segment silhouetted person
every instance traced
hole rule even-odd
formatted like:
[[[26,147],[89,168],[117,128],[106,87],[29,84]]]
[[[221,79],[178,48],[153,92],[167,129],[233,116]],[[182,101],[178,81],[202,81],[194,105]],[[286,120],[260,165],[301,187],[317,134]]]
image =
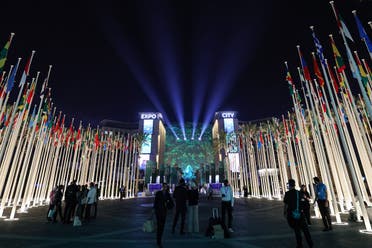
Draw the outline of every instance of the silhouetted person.
[[[76,197],[77,189],[76,180],[73,180],[67,187],[65,193],[65,200],[64,219],[64,223],[71,223],[71,219],[73,216],[75,212],[75,209],[77,201]]]
[[[284,200],[284,216],[287,220],[290,227],[294,229],[295,235],[296,237],[297,247],[303,247],[302,244],[301,229],[304,234],[309,247],[313,247],[313,242],[310,235],[303,211],[304,207],[303,206],[303,193],[295,189],[295,180],[289,178],[288,185],[290,190],[285,193]],[[297,209],[301,212],[299,218],[295,219],[293,215],[293,211]]]
[[[322,217],[323,223],[325,227],[322,231],[328,231],[332,230],[332,225],[329,208],[329,203],[328,199],[327,188],[325,184],[321,182],[319,178],[318,177],[314,177],[313,179],[315,184],[315,196],[314,205],[316,201],[317,203]]]
[[[303,197],[302,199],[304,204],[303,205],[304,208],[303,211],[308,225],[311,225],[310,210],[310,195],[308,191],[307,190],[306,185],[301,185],[301,193],[303,193]]]
[[[56,222],[57,215],[61,216],[60,217],[61,222],[65,221],[62,215],[62,206],[63,190],[64,186],[63,185],[59,185],[54,197],[54,201],[55,209],[56,210],[53,217],[53,222]]]
[[[155,212],[157,223],[157,233],[156,231],[157,243],[158,247],[162,247],[162,237],[166,220],[167,210],[167,202],[172,201],[169,191],[169,186],[165,183],[163,183],[162,190],[156,192],[155,196],[154,205],[153,207]]]
[[[120,196],[120,200],[123,200],[121,199],[125,198],[125,187],[123,184],[119,189]]]
[[[248,197],[248,189],[246,185],[243,186],[244,197]]]
[[[98,184],[95,184],[96,193],[95,202],[93,203],[94,209],[94,213],[93,218],[96,218],[97,217],[98,201],[99,201],[100,189],[98,186]]]
[[[181,213],[181,223],[180,234],[185,234],[184,230],[185,220],[187,208],[186,202],[187,200],[187,189],[185,183],[185,181],[182,177],[179,181],[179,185],[177,186],[176,187],[174,191],[173,196],[176,200],[176,210],[173,222],[172,229],[172,233],[176,232],[175,231],[175,227],[176,227],[179,216]]]

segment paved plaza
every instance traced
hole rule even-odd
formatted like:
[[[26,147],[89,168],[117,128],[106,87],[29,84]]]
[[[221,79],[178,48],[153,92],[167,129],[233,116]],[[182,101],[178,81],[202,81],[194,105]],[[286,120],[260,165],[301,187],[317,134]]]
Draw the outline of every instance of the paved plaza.
[[[107,200],[99,202],[98,218],[80,227],[58,223],[47,223],[46,218],[47,207],[39,207],[30,209],[29,213],[19,215],[20,220],[12,222],[0,221],[0,247],[27,247],[31,248],[52,247],[92,247],[135,247],[141,248],[150,247],[155,247],[155,233],[144,233],[141,229],[144,222],[151,214],[153,197],[120,200]],[[219,206],[219,199],[201,200],[199,207],[201,234],[191,234],[181,235],[177,232],[171,235],[172,212],[168,215],[164,237],[164,247],[188,248],[207,247],[213,248],[226,247],[249,247],[253,248],[268,247],[296,247],[293,231],[289,228],[282,214],[283,206],[281,201],[261,199],[237,199],[233,214],[234,218],[233,225],[235,231],[230,239],[214,240],[203,236],[212,207]],[[334,226],[333,232],[322,232],[323,227],[320,219],[314,219],[313,224],[310,229],[316,247],[351,247],[355,248],[372,247],[372,235],[359,234],[359,229],[363,229],[363,223],[351,223],[347,226]],[[342,215],[343,220],[347,220],[347,215]]]

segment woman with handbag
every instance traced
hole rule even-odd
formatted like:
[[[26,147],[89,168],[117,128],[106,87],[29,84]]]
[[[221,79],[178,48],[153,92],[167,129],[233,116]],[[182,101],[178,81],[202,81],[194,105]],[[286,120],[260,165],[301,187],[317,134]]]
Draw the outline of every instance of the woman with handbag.
[[[288,190],[285,194],[284,199],[284,211],[283,213],[285,218],[286,218],[289,225],[294,231],[296,237],[297,247],[302,247],[302,242],[301,231],[303,232],[306,240],[309,247],[313,247],[313,243],[303,212],[303,193],[295,189],[295,179],[289,179],[288,184]]]
[[[166,220],[167,211],[169,208],[171,209],[173,205],[173,201],[170,195],[168,185],[165,183],[163,183],[162,188],[162,190],[157,191],[155,197],[154,204],[153,208],[156,216],[157,226],[157,230],[156,234],[157,240],[157,244],[159,248],[162,247],[162,237]]]

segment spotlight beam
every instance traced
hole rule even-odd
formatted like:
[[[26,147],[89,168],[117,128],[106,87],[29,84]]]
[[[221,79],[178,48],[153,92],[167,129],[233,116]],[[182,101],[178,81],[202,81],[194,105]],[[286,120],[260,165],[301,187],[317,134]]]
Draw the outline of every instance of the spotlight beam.
[[[155,93],[155,91],[149,82],[145,74],[140,66],[137,55],[128,43],[124,38],[116,22],[111,18],[102,14],[102,31],[104,32],[107,39],[112,46],[123,63],[127,64],[130,70],[140,85],[146,95],[150,100],[157,110],[157,111],[162,113],[164,122],[169,128],[175,137],[178,138],[167,116],[164,108],[158,99],[159,99]]]

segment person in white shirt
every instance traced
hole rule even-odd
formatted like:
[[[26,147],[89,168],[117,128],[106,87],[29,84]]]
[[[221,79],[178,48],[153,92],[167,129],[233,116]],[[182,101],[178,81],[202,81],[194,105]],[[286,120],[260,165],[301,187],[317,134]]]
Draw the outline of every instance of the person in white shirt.
[[[226,224],[225,219],[226,213],[227,211],[228,222],[227,226],[229,232],[233,232],[232,225],[232,220],[233,218],[232,214],[234,203],[234,199],[232,189],[227,179],[225,179],[222,188],[221,187],[222,205],[221,209],[222,219],[223,223]]]
[[[85,219],[88,220],[90,219],[90,211],[93,204],[95,203],[96,199],[97,190],[93,182],[91,182],[89,191],[87,195],[87,203]]]

